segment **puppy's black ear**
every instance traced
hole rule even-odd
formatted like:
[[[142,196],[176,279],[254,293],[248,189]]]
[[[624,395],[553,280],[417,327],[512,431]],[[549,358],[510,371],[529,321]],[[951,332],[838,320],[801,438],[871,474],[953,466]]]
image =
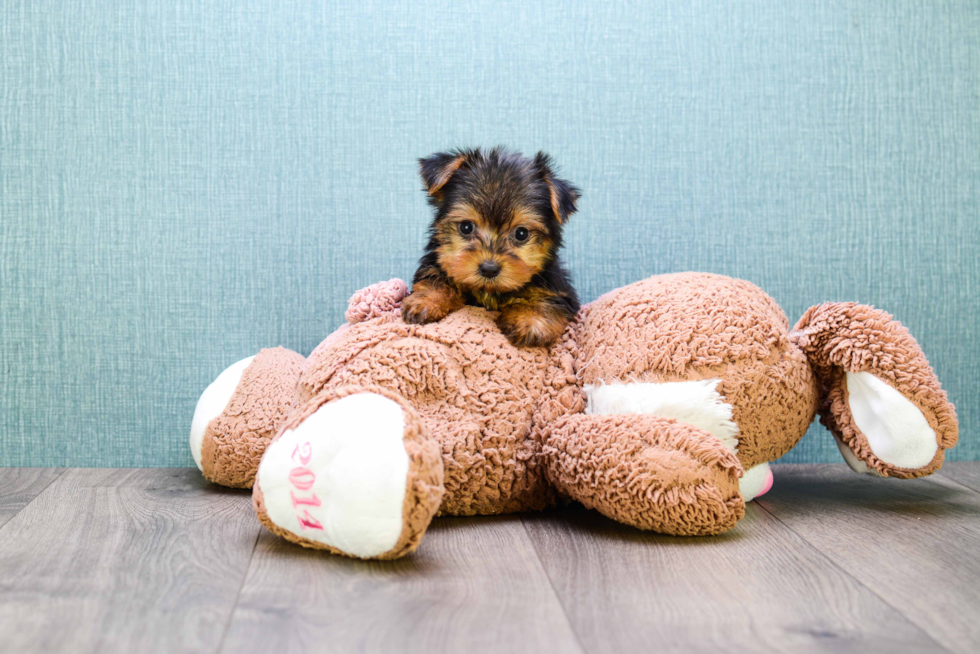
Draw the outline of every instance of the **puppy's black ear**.
[[[572,214],[577,211],[577,202],[580,196],[580,190],[570,183],[555,176],[552,169],[552,163],[550,157],[542,151],[536,155],[534,162],[540,171],[549,190],[551,207],[559,224],[564,225]]]
[[[419,169],[427,194],[436,199],[440,199],[442,187],[448,182],[456,171],[465,164],[472,153],[467,151],[454,151],[434,154],[428,157],[419,159]]]

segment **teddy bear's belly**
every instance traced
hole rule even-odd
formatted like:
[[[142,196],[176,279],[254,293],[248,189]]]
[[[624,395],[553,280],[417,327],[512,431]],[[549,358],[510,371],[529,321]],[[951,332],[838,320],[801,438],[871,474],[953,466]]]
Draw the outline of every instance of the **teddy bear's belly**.
[[[529,435],[530,421],[514,424],[509,420],[492,418],[482,425],[464,420],[455,421],[432,415],[425,417],[427,430],[442,446],[445,493],[439,515],[489,515],[542,509],[555,503],[556,497],[554,489],[548,484],[536,453],[537,447]]]

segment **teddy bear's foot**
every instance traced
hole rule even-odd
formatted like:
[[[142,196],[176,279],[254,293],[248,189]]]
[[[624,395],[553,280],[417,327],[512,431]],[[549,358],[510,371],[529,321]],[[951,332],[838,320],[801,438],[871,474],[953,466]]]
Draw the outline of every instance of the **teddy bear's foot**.
[[[549,478],[562,490],[574,499],[618,521],[643,529],[678,535],[704,535],[717,534],[731,529],[744,514],[745,504],[738,485],[742,469],[738,459],[721,439],[702,429],[668,418],[650,415],[570,415],[557,421],[545,444]]]
[[[227,368],[201,395],[192,420],[190,446],[195,462],[209,481],[230,487],[251,488],[257,467],[266,447],[288,416],[297,407],[296,390],[304,359],[301,355],[284,348],[263,349],[259,354],[242,360]]]
[[[762,463],[746,470],[743,475],[739,480],[739,489],[744,501],[748,502],[764,495],[772,488],[774,478],[769,463]]]
[[[224,410],[238,386],[246,369],[254,361],[255,355],[241,360],[226,368],[204,391],[198,400],[192,420],[189,444],[193,458],[198,468],[203,472],[202,452],[205,433],[210,422],[221,414]]]
[[[919,477],[930,474],[941,466],[945,450],[956,444],[958,431],[955,411],[919,346],[906,329],[885,312],[853,303],[829,303],[808,309],[790,337],[807,355],[826,393],[820,409],[821,420],[832,432],[846,461],[855,472],[903,478]]]
[[[421,418],[403,399],[385,389],[350,386],[327,391],[313,398],[292,417],[268,447],[260,463],[253,492],[254,505],[261,522],[273,532],[303,546],[360,558],[399,558],[416,548],[440,504],[444,490],[441,454],[437,444],[426,436]]]

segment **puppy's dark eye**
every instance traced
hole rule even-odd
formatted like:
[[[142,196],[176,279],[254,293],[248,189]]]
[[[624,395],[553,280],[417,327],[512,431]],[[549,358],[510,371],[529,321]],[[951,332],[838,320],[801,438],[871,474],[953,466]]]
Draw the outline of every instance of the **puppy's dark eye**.
[[[468,235],[473,233],[475,226],[472,221],[467,220],[460,223],[458,228],[460,233],[463,235]]]
[[[523,242],[528,239],[530,234],[528,229],[524,227],[518,227],[514,233],[514,238],[519,242]]]

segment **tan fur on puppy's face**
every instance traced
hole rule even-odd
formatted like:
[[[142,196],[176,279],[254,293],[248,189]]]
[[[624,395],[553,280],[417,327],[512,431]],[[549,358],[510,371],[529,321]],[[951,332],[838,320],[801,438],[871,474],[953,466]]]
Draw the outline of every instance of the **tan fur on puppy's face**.
[[[552,245],[544,220],[533,211],[522,207],[515,208],[507,222],[501,225],[494,225],[470,204],[462,204],[454,207],[436,226],[436,233],[440,244],[436,250],[440,266],[457,284],[470,290],[494,293],[513,291],[527,284],[549,262]],[[500,273],[493,279],[484,278],[478,271],[480,264],[491,261],[500,265]],[[519,228],[528,229],[529,236],[523,243],[515,237]],[[468,222],[475,226],[471,234],[462,234],[460,226]]]
[[[501,327],[518,346],[544,346],[559,336],[580,306],[569,276],[558,259],[564,223],[575,210],[579,192],[574,186],[554,176],[548,156],[540,152],[533,160],[498,148],[485,153],[478,149],[436,154],[420,161],[420,172],[435,212],[426,247],[413,280],[413,293],[428,293],[427,284],[454,290],[465,303],[478,305],[492,311],[500,311]],[[405,321],[425,324],[440,319],[447,304],[435,296],[428,300],[409,300],[402,312]],[[506,319],[502,312],[516,301],[537,307],[509,311]]]

